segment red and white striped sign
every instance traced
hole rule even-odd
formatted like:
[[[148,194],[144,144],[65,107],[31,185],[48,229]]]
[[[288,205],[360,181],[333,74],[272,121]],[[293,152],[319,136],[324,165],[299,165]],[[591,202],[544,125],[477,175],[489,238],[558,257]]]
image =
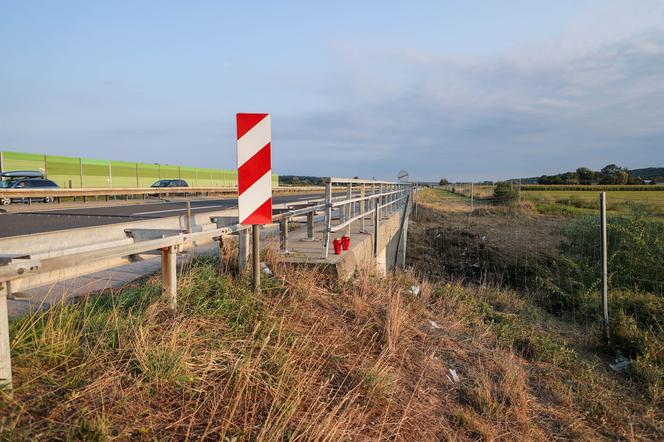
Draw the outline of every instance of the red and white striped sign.
[[[272,222],[272,184],[271,161],[271,119],[269,114],[237,113],[237,122],[238,206],[240,223],[245,225],[260,224],[268,224]]]

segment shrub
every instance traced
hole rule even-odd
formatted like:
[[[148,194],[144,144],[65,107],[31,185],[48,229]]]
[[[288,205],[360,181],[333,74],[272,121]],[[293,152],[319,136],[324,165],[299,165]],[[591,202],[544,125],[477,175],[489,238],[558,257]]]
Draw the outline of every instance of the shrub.
[[[514,187],[511,183],[505,182],[500,182],[496,184],[494,189],[493,198],[494,203],[501,204],[508,204],[513,202],[518,199],[518,189]]]

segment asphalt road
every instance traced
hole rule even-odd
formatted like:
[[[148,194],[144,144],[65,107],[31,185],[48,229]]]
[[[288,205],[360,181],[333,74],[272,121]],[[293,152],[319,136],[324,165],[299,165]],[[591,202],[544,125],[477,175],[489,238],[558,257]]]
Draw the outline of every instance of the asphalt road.
[[[8,213],[0,213],[0,238],[44,232],[112,224],[145,219],[182,215],[186,213],[186,202],[182,201],[164,202],[127,205],[101,206],[60,209],[55,206],[53,210],[43,210],[32,212]],[[237,207],[237,198],[226,198],[225,199],[195,200],[191,202],[192,213],[212,212]],[[296,202],[322,198],[323,194],[304,194],[277,196],[273,197],[273,204],[278,204]]]

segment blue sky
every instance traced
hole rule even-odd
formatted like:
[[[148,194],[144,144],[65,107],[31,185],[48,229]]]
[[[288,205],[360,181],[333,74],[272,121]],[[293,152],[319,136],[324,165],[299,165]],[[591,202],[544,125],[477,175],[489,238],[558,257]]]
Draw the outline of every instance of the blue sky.
[[[583,165],[597,169],[611,162],[629,167],[664,166],[664,1],[577,1],[251,2],[176,2],[0,1],[0,149],[209,167],[235,166],[234,113],[243,111],[273,114],[273,167],[278,173],[393,178],[401,168],[420,179],[494,179],[555,173]]]

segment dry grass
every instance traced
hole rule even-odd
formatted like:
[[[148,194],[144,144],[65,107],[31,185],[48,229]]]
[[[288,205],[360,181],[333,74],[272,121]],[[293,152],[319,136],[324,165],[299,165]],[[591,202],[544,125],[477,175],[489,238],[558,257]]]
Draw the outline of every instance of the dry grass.
[[[604,408],[584,399],[608,388],[594,385],[605,378],[589,377],[583,364],[583,379],[575,375],[565,346],[546,346],[537,338],[549,332],[516,320],[528,312],[528,305],[512,293],[487,286],[478,289],[458,284],[425,281],[406,271],[382,278],[367,270],[345,285],[329,281],[319,272],[282,265],[274,253],[265,256],[276,277],[265,278],[261,296],[253,296],[246,274],[220,273],[216,258],[197,260],[179,278],[179,313],[171,314],[155,280],[110,296],[93,296],[77,304],[56,306],[12,324],[15,388],[13,398],[3,394],[0,409],[0,436],[12,440],[207,440],[237,441],[448,440],[652,439],[663,436],[656,427],[662,414],[641,408],[613,382],[610,396],[599,396],[629,411]]]

